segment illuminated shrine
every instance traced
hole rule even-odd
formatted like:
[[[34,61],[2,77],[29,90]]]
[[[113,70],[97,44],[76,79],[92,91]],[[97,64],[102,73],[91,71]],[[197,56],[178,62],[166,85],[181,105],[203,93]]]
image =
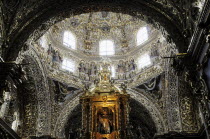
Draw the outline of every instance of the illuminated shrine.
[[[110,68],[108,63],[104,62],[102,66],[102,70],[99,72],[100,77],[99,81],[95,81],[95,84],[93,88],[88,89],[80,99],[82,106],[82,120],[83,138],[86,139],[119,139],[124,138],[128,139],[129,137],[128,132],[128,128],[129,120],[128,122],[129,114],[129,107],[128,103],[129,97],[125,90],[125,85],[121,85],[121,89],[117,87],[111,79],[110,74]]]

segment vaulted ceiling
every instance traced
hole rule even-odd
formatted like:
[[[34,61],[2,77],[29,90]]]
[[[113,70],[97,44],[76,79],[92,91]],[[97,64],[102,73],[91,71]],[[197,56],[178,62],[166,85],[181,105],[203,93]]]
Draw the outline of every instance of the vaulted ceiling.
[[[107,0],[41,0],[2,0],[1,3],[2,10],[3,20],[2,26],[4,26],[3,35],[7,38],[4,42],[4,51],[5,49],[4,58],[7,60],[14,60],[18,54],[18,53],[28,39],[31,38],[36,40],[46,32],[51,26],[60,21],[71,15],[76,15],[84,13],[88,13],[91,11],[109,11],[123,13],[132,15],[154,25],[158,29],[162,30],[163,33],[168,40],[175,42],[180,52],[185,52],[189,43],[189,40],[192,35],[193,29],[195,25],[197,18],[199,9],[196,5],[196,0]]]
[[[156,30],[150,25],[146,24],[145,22],[134,17],[126,14],[107,12],[101,11],[103,12],[96,12],[78,15],[69,17],[54,25],[44,34],[44,38],[53,46],[63,48],[69,48],[63,44],[64,32],[70,32],[73,36],[72,40],[75,37],[76,50],[71,49],[67,49],[64,51],[69,51],[71,50],[76,51],[83,55],[90,56],[99,56],[99,46],[101,41],[105,40],[109,40],[113,42],[115,51],[115,55],[123,55],[128,53],[132,51],[139,51],[135,49],[137,49],[155,38],[158,37],[160,33]],[[149,36],[148,42],[147,39],[140,44],[137,44],[137,34],[139,30],[144,27],[148,28],[144,35]],[[143,36],[139,36],[139,38],[143,38]]]

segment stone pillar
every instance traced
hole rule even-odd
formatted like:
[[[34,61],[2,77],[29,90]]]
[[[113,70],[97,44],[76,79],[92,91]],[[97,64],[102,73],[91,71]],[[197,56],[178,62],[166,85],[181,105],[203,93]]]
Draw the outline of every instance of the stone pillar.
[[[166,72],[166,87],[168,94],[167,92],[166,101],[167,114],[168,122],[168,128],[169,132],[171,131],[180,132],[182,130],[181,121],[180,112],[179,101],[178,84],[178,77],[175,73],[175,72],[173,68],[169,66],[169,67]]]
[[[183,77],[184,76],[179,76],[178,89],[179,93],[180,109],[181,118],[182,126],[182,131],[186,133],[194,133],[198,131],[197,119],[198,111],[195,106],[196,106],[196,100],[194,98],[193,91],[188,82],[187,83]]]

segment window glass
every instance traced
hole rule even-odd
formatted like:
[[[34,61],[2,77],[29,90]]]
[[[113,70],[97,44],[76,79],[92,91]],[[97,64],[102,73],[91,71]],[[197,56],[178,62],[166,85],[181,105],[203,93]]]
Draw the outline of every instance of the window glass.
[[[65,31],[64,34],[63,40],[63,44],[68,47],[74,49],[76,49],[76,39],[74,35],[70,32],[69,31]]]
[[[141,56],[140,57],[138,60],[138,68],[141,69],[148,66],[152,64],[149,54],[145,54]]]
[[[109,40],[104,40],[100,42],[99,47],[99,55],[114,55],[115,54],[114,45],[113,41]]]
[[[114,78],[116,73],[115,68],[114,66],[111,66],[111,77],[113,77]]]
[[[42,36],[40,39],[40,44],[43,48],[47,48],[47,41],[46,36]]]
[[[75,70],[75,62],[70,59],[67,59],[65,58],[62,63],[62,68],[71,72],[74,72]]]
[[[140,28],[137,34],[137,45],[141,45],[143,43],[148,40],[148,34],[147,27],[143,27],[141,28]]]

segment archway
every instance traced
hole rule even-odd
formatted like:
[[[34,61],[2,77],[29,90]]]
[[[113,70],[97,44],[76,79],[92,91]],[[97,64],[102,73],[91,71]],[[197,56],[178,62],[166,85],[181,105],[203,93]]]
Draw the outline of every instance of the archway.
[[[143,123],[141,124],[143,125],[137,124],[132,128],[137,136],[141,129],[141,134],[146,137],[151,137],[155,135],[153,134],[162,134],[166,132],[166,128],[165,123],[161,114],[157,107],[153,104],[151,100],[144,95],[135,91],[131,89],[127,91],[131,96],[131,106],[133,109],[131,108],[131,114],[134,114],[131,121],[132,123],[136,122],[135,117],[140,118],[136,121]],[[56,124],[54,131],[54,136],[60,138],[65,138],[65,136],[69,131],[66,130],[67,126],[69,129],[71,125],[71,122],[69,125],[69,120],[74,119],[76,117],[74,113],[75,109],[79,109],[79,96],[81,96],[81,92],[80,94],[71,100],[72,101],[68,100],[66,101],[63,109],[62,112],[58,118]],[[148,131],[149,126],[151,126],[152,130]],[[79,115],[79,112],[75,114]],[[137,108],[133,108],[135,107],[137,107]],[[139,112],[137,111],[140,110]],[[149,121],[144,121],[147,120]]]

